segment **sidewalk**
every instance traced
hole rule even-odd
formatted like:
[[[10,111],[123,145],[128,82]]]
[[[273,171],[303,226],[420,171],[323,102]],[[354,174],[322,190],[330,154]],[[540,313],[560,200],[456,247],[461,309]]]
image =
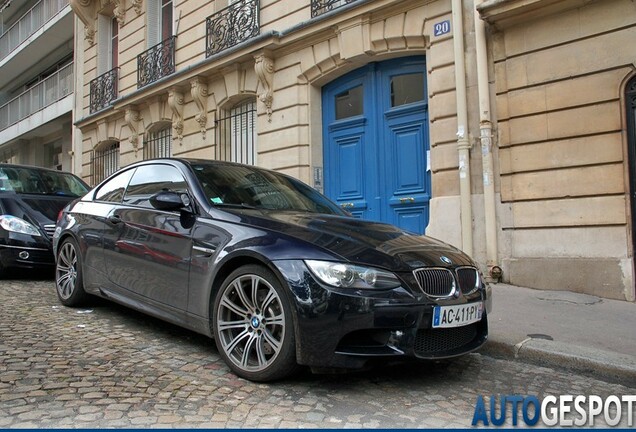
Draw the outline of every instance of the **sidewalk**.
[[[489,317],[489,342],[479,351],[484,354],[548,365],[555,365],[616,380],[624,385],[636,385],[636,303],[606,299],[567,291],[553,291],[537,290],[504,284],[491,284],[493,291],[493,310]]]

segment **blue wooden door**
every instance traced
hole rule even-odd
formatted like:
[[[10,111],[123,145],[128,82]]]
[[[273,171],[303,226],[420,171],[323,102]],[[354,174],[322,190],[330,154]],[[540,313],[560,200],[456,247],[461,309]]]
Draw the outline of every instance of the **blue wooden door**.
[[[430,192],[430,175],[427,163],[428,143],[428,117],[425,80],[425,63],[423,57],[412,57],[367,65],[325,86],[323,94],[325,193],[356,217],[391,223],[409,231],[423,233],[428,223]]]

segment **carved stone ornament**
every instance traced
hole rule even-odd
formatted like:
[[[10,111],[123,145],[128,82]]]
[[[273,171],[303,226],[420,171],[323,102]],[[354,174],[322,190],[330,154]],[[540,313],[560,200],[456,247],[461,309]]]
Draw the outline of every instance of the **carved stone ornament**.
[[[125,109],[125,115],[124,119],[130,130],[131,134],[129,140],[135,151],[135,156],[137,156],[138,148],[138,124],[142,119],[139,113],[136,109],[130,107]]]
[[[266,107],[269,122],[271,122],[273,98],[273,87],[274,65],[274,61],[268,54],[260,54],[255,57],[255,71],[262,86],[264,91],[259,94],[259,99]]]
[[[140,15],[142,12],[142,0],[132,0],[132,5],[137,15]]]
[[[118,22],[120,27],[123,27],[125,23],[125,17],[126,7],[125,0],[111,0],[114,6],[113,13]]]
[[[85,33],[85,40],[92,46],[95,42],[95,37],[96,31],[93,25],[85,25],[84,29]]]
[[[173,88],[169,90],[168,97],[168,104],[172,112],[173,116],[172,126],[173,130],[173,135],[180,145],[182,145],[184,124],[183,119],[184,100],[184,96],[177,88]]]
[[[207,84],[201,77],[195,77],[190,81],[191,85],[191,94],[197,107],[197,114],[195,115],[195,119],[200,127],[203,140],[205,141],[207,125],[207,101],[208,95]]]

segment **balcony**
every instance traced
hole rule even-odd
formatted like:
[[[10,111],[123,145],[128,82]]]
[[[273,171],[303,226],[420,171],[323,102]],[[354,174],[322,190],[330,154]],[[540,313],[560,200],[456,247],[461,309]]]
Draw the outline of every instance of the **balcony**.
[[[118,95],[118,86],[119,68],[114,68],[98,77],[90,82],[90,112],[93,113],[98,111],[110,105],[112,101],[116,99]]]
[[[4,130],[68,96],[73,93],[74,78],[73,77],[73,63],[70,63],[55,73],[19,95],[0,107],[0,131]]]
[[[358,0],[311,0],[311,14],[312,18],[316,17],[354,2]]]
[[[260,32],[260,12],[258,0],[242,0],[236,2],[207,18],[206,23],[206,57],[209,57],[226,49],[258,35]]]
[[[14,24],[5,32],[0,37],[0,61],[7,57],[10,53],[17,49],[20,45],[41,28],[52,18],[68,5],[69,0],[41,0],[27,12]]]
[[[175,45],[176,37],[172,36],[149,49],[137,57],[138,63],[138,88],[141,88],[175,72]]]

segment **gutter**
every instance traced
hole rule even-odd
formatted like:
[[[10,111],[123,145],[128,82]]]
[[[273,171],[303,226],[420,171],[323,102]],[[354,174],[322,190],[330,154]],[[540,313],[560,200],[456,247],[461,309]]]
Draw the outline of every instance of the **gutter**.
[[[457,114],[457,145],[459,164],[460,204],[462,248],[469,256],[473,255],[472,208],[471,197],[470,150],[471,146],[468,137],[468,125],[466,71],[464,52],[464,34],[462,4],[462,0],[452,0],[452,13],[456,92]]]

